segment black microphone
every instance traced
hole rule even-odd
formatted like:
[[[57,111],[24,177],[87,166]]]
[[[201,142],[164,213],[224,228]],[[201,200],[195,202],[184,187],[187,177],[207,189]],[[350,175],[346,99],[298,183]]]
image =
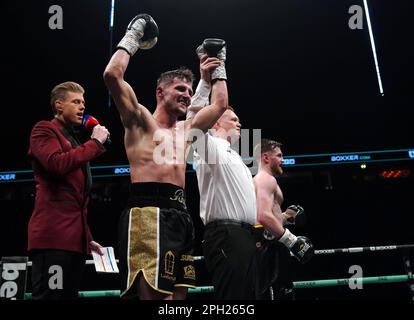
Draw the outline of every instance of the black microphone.
[[[90,115],[84,115],[83,118],[82,124],[86,130],[92,131],[95,126],[98,125],[99,125],[99,121],[97,119]],[[113,143],[112,142],[109,137],[109,134],[105,142],[109,144]]]

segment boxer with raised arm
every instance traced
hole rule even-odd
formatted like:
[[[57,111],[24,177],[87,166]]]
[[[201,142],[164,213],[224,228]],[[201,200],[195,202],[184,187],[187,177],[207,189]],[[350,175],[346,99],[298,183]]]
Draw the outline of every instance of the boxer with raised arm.
[[[120,264],[122,286],[121,297],[128,297],[138,294],[141,299],[182,299],[186,297],[187,287],[193,287],[195,283],[195,272],[192,255],[194,232],[191,216],[187,213],[184,193],[185,181],[186,157],[192,140],[190,137],[195,129],[203,133],[212,126],[227,108],[228,99],[224,64],[216,57],[205,57],[202,61],[212,72],[213,83],[211,97],[211,104],[198,113],[194,118],[184,121],[178,121],[179,117],[184,116],[191,101],[193,76],[190,70],[183,68],[162,73],[157,82],[156,93],[157,104],[153,114],[140,103],[131,86],[125,81],[124,76],[131,57],[140,49],[151,49],[158,41],[158,26],[152,17],[146,14],[140,14],[131,21],[123,38],[120,42],[104,73],[104,80],[114,100],[125,130],[124,143],[130,166],[131,184],[130,197],[126,208],[121,216],[119,228]],[[216,55],[224,50],[223,43],[210,43],[205,46],[214,48]]]

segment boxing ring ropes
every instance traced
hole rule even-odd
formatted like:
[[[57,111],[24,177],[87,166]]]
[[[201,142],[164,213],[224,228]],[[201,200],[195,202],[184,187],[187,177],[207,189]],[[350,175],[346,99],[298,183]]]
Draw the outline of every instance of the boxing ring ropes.
[[[383,251],[390,251],[403,250],[403,258],[406,274],[396,275],[389,275],[365,277],[355,277],[335,279],[310,280],[293,282],[293,287],[302,289],[305,288],[312,288],[349,285],[352,280],[353,283],[364,284],[381,284],[388,283],[407,282],[411,300],[414,300],[414,279],[411,264],[408,253],[410,250],[414,249],[414,244],[406,244],[402,245],[396,245],[374,246],[343,248],[316,250],[314,259],[318,256],[361,253],[369,253]],[[120,297],[120,290],[101,290],[99,291],[79,291],[79,298]],[[189,294],[204,293],[212,293],[215,289],[211,286],[201,286],[203,287],[190,288],[188,291]],[[202,256],[195,256],[194,260],[199,261],[205,258]],[[94,264],[93,260],[87,260],[85,265],[92,265]],[[31,299],[31,293],[25,293],[25,299]],[[31,261],[29,261],[27,266],[31,266]]]

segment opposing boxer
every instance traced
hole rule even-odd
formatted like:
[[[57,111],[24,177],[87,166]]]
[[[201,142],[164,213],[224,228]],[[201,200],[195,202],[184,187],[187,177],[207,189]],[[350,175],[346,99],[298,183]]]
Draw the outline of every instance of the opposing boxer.
[[[139,14],[131,21],[123,38],[119,43],[104,73],[104,80],[114,100],[125,130],[124,143],[130,166],[131,186],[129,201],[121,216],[119,225],[120,267],[122,286],[121,297],[128,297],[138,295],[142,299],[182,299],[186,297],[187,287],[193,287],[195,283],[195,273],[192,254],[194,233],[192,220],[186,209],[185,195],[184,191],[185,179],[186,158],[191,140],[187,138],[192,129],[205,131],[211,127],[227,108],[228,102],[226,80],[215,76],[211,94],[211,103],[194,117],[185,121],[178,121],[178,117],[185,115],[191,100],[193,76],[192,72],[185,68],[164,72],[158,79],[155,93],[157,104],[153,114],[141,104],[130,85],[123,79],[130,60],[141,49],[151,49],[158,41],[158,26],[152,17],[146,14]],[[206,57],[202,62],[210,65],[212,74],[221,61],[216,57]]]
[[[273,285],[284,282],[279,289],[284,291],[292,289],[292,285],[291,280],[286,280],[287,273],[283,274],[282,270],[289,272],[286,267],[287,262],[282,260],[290,259],[289,251],[302,263],[307,262],[312,256],[314,251],[313,246],[308,238],[301,236],[296,236],[283,225],[288,224],[293,224],[297,216],[303,213],[303,208],[297,205],[289,206],[285,212],[282,212],[281,208],[283,201],[283,194],[277,182],[276,177],[280,176],[283,172],[282,166],[283,160],[283,154],[281,150],[281,144],[275,141],[266,139],[262,139],[260,145],[255,146],[255,156],[258,161],[258,174],[253,178],[254,182],[257,200],[257,217],[258,223],[264,227],[264,240],[258,250],[258,257],[260,269],[258,273],[258,295],[260,299],[267,289]]]

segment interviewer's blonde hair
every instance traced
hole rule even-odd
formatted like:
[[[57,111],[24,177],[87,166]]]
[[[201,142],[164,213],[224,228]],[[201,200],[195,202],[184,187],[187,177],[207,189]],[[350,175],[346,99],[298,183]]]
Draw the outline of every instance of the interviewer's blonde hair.
[[[58,100],[65,100],[67,91],[68,92],[72,92],[84,94],[85,91],[82,86],[77,83],[69,81],[57,85],[52,89],[51,94],[51,103],[53,114],[56,115],[57,111],[55,107],[55,101]]]

